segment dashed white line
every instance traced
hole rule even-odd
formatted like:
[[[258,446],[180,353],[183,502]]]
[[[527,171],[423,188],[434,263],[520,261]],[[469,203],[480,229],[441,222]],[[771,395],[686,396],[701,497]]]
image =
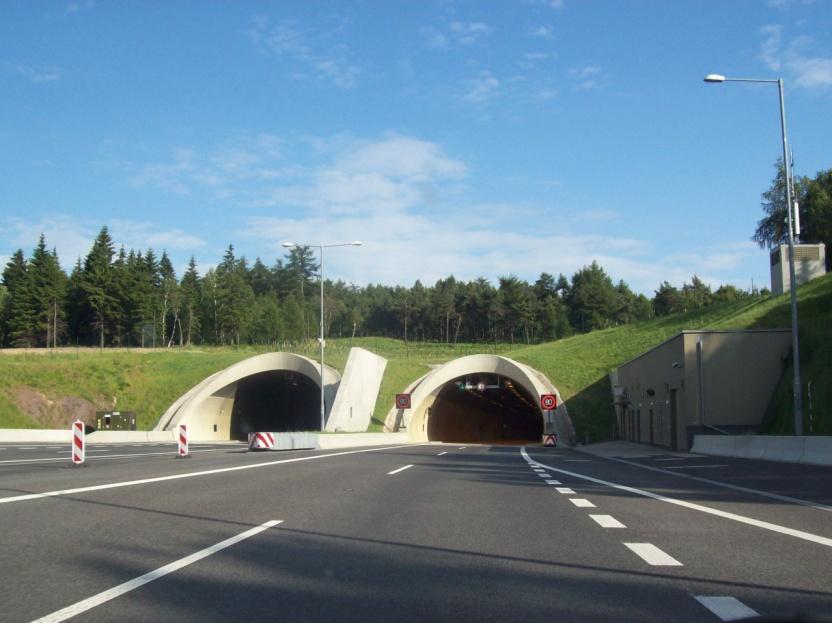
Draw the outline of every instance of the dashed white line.
[[[689,469],[712,468],[717,468],[728,467],[728,464],[710,464],[706,465],[690,465],[668,466],[663,469],[673,470],[671,469]]]
[[[387,475],[393,475],[401,472],[414,466],[412,465],[414,464],[409,464],[394,470],[387,473]]]
[[[625,543],[623,544],[635,553],[649,564],[653,566],[682,566],[682,563],[672,557],[654,545],[649,543]]]
[[[545,479],[550,477],[550,474],[545,472],[541,473],[536,474],[540,477]]]
[[[757,612],[734,597],[726,596],[694,596],[694,599],[723,621],[733,621],[758,616]]]
[[[590,514],[589,516],[597,523],[604,528],[626,528],[626,526],[622,523],[610,515]]]
[[[624,491],[716,516],[808,541],[832,548],[832,538],[822,536],[725,511],[707,506],[670,497],[637,488],[619,484],[571,471],[543,465],[553,471]],[[521,455],[531,464],[540,464],[528,455],[525,448],[521,448]],[[648,469],[673,473],[653,468],[645,467]],[[621,461],[627,463],[630,461]]]
[[[445,451],[438,453],[437,456],[442,456],[448,453]]]
[[[551,479],[546,479],[545,482],[550,485],[558,485],[562,484],[560,481]]]
[[[557,492],[563,494],[568,495],[572,495],[575,493],[571,488],[565,487],[556,487]]]
[[[58,623],[69,619],[158,579],[194,563],[244,540],[252,537],[283,522],[279,520],[272,520],[263,524],[164,566],[105,591],[38,619],[32,623]]]
[[[462,446],[464,447],[460,447],[457,449],[462,450],[463,450],[467,448],[467,446]]]
[[[569,498],[569,501],[577,507],[582,508],[593,508],[596,506],[592,502],[587,499],[581,498]]]

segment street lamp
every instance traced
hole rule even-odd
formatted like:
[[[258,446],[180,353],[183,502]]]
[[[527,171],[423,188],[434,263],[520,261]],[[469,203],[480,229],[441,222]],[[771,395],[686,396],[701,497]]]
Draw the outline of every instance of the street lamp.
[[[788,220],[788,232],[789,262],[792,333],[794,368],[793,388],[794,398],[794,417],[795,435],[803,435],[802,398],[802,387],[800,373],[800,364],[798,330],[797,297],[796,293],[797,285],[795,276],[794,257],[794,237],[792,207],[792,182],[789,164],[784,98],[783,79],[760,79],[730,78],[717,74],[708,74],[703,80],[708,83],[739,82],[762,83],[778,84],[783,151],[783,162],[786,186],[786,197]]]
[[[351,241],[353,242],[318,245],[302,245],[291,242],[283,242],[281,247],[290,248],[301,246],[317,248],[319,250],[320,260],[319,278],[320,286],[320,331],[319,335],[320,349],[320,429],[323,433],[325,426],[325,406],[324,383],[324,352],[325,348],[324,327],[324,283],[323,268],[324,264],[323,255],[323,250],[327,248],[347,246],[360,246],[364,243],[360,241]]]

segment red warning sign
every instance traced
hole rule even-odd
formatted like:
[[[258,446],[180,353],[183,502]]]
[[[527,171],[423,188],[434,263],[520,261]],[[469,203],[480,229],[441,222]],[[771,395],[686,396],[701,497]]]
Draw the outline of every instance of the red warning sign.
[[[556,447],[556,434],[545,434],[544,437],[544,447]]]
[[[540,396],[540,405],[541,409],[546,410],[554,410],[557,406],[557,399],[556,395],[552,394],[545,394]]]
[[[401,409],[411,409],[411,394],[397,394],[395,401],[396,408]]]

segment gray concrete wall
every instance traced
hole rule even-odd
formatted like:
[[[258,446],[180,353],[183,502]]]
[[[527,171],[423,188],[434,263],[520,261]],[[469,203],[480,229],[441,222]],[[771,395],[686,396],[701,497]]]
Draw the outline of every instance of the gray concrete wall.
[[[327,421],[326,432],[363,432],[368,429],[375,407],[387,360],[366,350],[359,348],[351,348],[338,390]]]
[[[784,363],[790,352],[790,332],[785,329],[750,331],[685,331],[619,367],[617,373],[618,396],[626,392],[630,403],[622,418],[628,422],[626,439],[673,448],[672,419],[674,395],[676,411],[676,449],[688,448],[688,427],[714,426],[749,427],[759,425],[784,369]],[[700,377],[697,343],[701,343],[702,373]]]

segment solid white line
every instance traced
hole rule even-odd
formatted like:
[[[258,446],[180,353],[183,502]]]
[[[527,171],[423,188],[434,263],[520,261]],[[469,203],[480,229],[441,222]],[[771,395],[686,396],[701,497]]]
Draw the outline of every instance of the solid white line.
[[[445,451],[438,453],[437,456],[441,456],[447,454],[447,452]]]
[[[165,452],[139,453],[124,454],[92,457],[88,457],[87,460],[104,460],[117,458],[150,456],[167,455],[175,456],[175,450]],[[69,455],[70,451],[59,451],[58,454],[65,453],[67,456],[60,458],[20,459],[0,461],[0,464],[14,464],[25,463],[44,462],[65,461],[70,458]],[[199,452],[215,452],[225,450],[223,449],[213,449],[209,450],[196,450],[189,452],[192,454]],[[5,498],[0,498],[0,501]]]
[[[596,506],[592,502],[587,499],[579,498],[569,498],[569,501],[573,503],[576,507],[585,508],[593,508]]]
[[[169,481],[259,468],[276,465],[363,453],[382,451],[402,448],[402,445],[394,446],[346,451],[326,454],[307,456],[222,468],[150,478],[68,489],[0,498],[0,504],[38,499],[125,487]],[[409,444],[410,447],[425,444]]]
[[[387,475],[393,475],[401,472],[414,466],[412,465],[414,464],[410,464],[389,472],[388,471]]]
[[[618,462],[648,470],[705,483],[729,489],[757,495],[768,498],[814,508],[819,510],[832,511],[832,506],[759,490],[700,477],[656,467],[646,465],[615,457],[605,457],[609,460]],[[692,455],[697,459],[702,455]]]
[[[610,515],[590,514],[589,516],[597,523],[604,528],[626,528],[626,526],[622,523]]]
[[[560,481],[556,480],[548,479],[550,480],[546,480],[545,482],[550,485],[560,485],[561,483]]]
[[[149,583],[194,563],[244,540],[252,537],[283,522],[279,520],[272,520],[178,560],[98,594],[83,600],[38,619],[32,623],[59,623],[118,597]]]
[[[694,596],[694,599],[723,621],[733,621],[751,617],[758,616],[758,613],[735,598],[728,596]]]
[[[614,483],[582,474],[557,468],[548,467],[554,471],[558,472],[621,490],[713,515],[805,540],[832,548],[832,538],[825,537],[736,514],[706,506],[673,498],[628,486]],[[524,446],[521,450],[521,455],[531,464],[538,464],[535,460],[530,458]]]
[[[709,464],[707,465],[690,465],[672,466],[668,466],[664,468],[669,470],[680,469],[688,469],[711,468],[715,468],[730,467],[726,464]]]
[[[625,543],[623,544],[639,556],[649,564],[653,566],[682,566],[682,563],[670,556],[654,545],[647,543]]]
[[[556,487],[556,489],[559,493],[567,495],[572,495],[575,493],[571,488],[565,487]]]

